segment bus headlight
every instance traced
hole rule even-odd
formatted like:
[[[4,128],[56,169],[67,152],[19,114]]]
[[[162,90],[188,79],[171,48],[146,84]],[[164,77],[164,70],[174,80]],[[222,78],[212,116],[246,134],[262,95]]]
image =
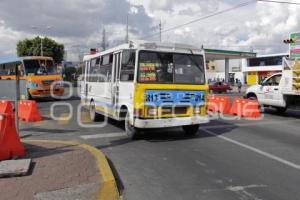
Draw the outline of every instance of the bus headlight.
[[[197,115],[201,113],[201,111],[200,107],[196,106],[198,107],[194,107],[194,114],[198,114]]]
[[[27,83],[28,88],[33,89],[37,88],[40,86],[38,84],[31,81],[28,81],[28,85]]]

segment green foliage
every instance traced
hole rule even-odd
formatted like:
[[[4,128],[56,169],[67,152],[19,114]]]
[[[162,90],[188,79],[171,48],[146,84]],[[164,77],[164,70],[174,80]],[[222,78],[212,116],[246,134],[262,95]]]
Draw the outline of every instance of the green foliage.
[[[84,69],[84,64],[82,63],[78,65],[77,70],[77,74],[78,76],[84,73],[83,71]]]
[[[77,71],[75,67],[67,67],[64,72],[65,76],[64,80],[71,82],[77,81],[76,80],[77,75],[76,77],[77,74]]]
[[[28,56],[40,56],[41,54],[41,38],[43,42],[43,55],[45,56],[52,57],[56,63],[60,63],[63,61],[64,53],[64,45],[58,43],[54,40],[50,38],[44,38],[36,37],[32,39],[25,39],[23,40],[18,42],[17,47],[17,54],[19,57]]]

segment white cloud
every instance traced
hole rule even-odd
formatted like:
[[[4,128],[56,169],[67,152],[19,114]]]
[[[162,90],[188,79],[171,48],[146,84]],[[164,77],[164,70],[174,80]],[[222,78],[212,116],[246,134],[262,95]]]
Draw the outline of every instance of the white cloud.
[[[124,40],[126,17],[129,13],[130,39],[142,39],[146,36],[158,33],[158,24],[161,19],[163,23],[163,29],[168,29],[187,22],[235,5],[244,1],[241,0],[184,0],[162,0],[158,1],[148,0],[88,0],[84,1],[78,0],[46,0],[42,3],[38,0],[1,0],[0,5],[0,56],[15,52],[15,45],[17,41],[26,37],[30,37],[41,34],[50,36],[65,44],[69,52],[69,58],[75,58],[79,52],[87,51],[91,47],[99,47],[102,37],[102,28],[105,24],[110,45],[114,45]],[[278,4],[264,3],[254,3],[254,4],[220,15],[163,33],[163,41],[187,43],[199,46],[203,44],[207,47],[240,50],[248,50],[253,49],[261,53],[274,53],[287,51],[287,46],[282,43],[283,39],[287,38],[289,33],[300,30],[300,16],[299,7]],[[54,28],[50,30],[43,29],[34,30],[29,27],[34,26],[45,27],[50,25]],[[22,7],[26,8],[15,12],[15,7]],[[159,34],[156,34],[151,40],[158,40]]]

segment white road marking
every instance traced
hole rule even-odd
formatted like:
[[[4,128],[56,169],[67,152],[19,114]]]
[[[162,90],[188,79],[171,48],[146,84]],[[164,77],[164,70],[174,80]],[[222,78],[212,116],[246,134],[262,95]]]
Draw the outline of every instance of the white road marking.
[[[230,191],[235,193],[241,197],[238,199],[242,199],[249,200],[247,199],[256,200],[262,200],[253,194],[245,190],[249,189],[258,188],[264,188],[268,186],[264,185],[249,185],[247,186],[229,186],[223,189],[210,189],[202,190],[203,193],[217,192],[220,191]]]
[[[265,121],[259,121],[251,123],[241,123],[218,125],[210,125],[202,127],[205,129],[210,129],[227,128],[240,127],[258,126],[267,125],[280,124],[286,122],[299,122],[300,120],[298,119],[290,119],[292,120],[287,120]],[[226,123],[226,121],[223,122]]]
[[[253,188],[259,188],[266,187],[266,185],[250,185],[246,186],[230,186],[225,189],[231,191],[235,192],[242,191],[246,189]]]
[[[253,194],[245,190],[251,188],[256,188],[267,187],[264,185],[250,185],[248,186],[231,186],[226,188],[226,190],[227,190],[237,193],[239,195],[241,195],[241,199],[246,199],[259,200],[263,200],[257,197]]]
[[[90,135],[83,135],[79,137],[86,140],[93,139],[107,138],[118,137],[126,136],[128,135],[124,132],[117,132],[115,133],[105,133]]]
[[[259,149],[242,143],[224,136],[220,135],[217,134],[209,130],[203,128],[201,129],[200,129],[213,136],[217,137],[226,141],[242,147],[259,154],[276,161],[293,168],[299,170],[300,170],[300,165],[294,163],[286,160],[277,156],[271,154],[263,151]]]

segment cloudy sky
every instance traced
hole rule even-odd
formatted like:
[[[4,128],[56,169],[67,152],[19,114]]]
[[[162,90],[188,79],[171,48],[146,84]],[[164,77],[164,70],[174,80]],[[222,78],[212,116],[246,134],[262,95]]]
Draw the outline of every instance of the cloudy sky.
[[[248,0],[130,0],[16,0],[0,0],[0,57],[11,55],[15,54],[15,46],[18,40],[39,35],[53,37],[60,42],[65,44],[69,60],[77,60],[79,55],[91,47],[99,47],[102,40],[102,31],[105,26],[110,47],[120,43],[125,40],[126,18],[128,14],[129,22],[130,39],[137,39],[158,40],[158,23],[162,21],[163,29],[167,29],[220,11],[234,6]],[[300,6],[294,5],[254,2],[252,4],[232,11],[163,33],[162,38],[164,42],[176,42],[193,44],[199,46],[203,45],[208,48],[214,48],[249,51],[253,50],[261,54],[287,52],[288,47],[281,42],[288,37],[289,33],[300,30]],[[283,0],[291,2],[300,2],[299,0]]]

